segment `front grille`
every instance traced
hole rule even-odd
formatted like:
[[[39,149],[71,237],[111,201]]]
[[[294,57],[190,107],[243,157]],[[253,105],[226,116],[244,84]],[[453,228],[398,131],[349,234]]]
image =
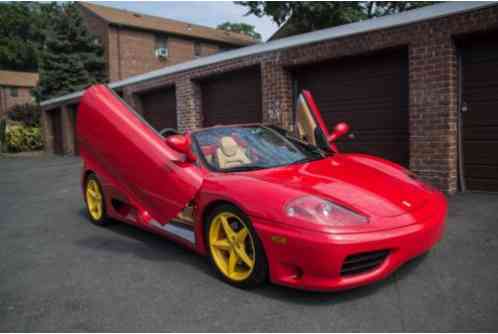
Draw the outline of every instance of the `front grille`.
[[[389,250],[381,250],[381,251],[362,253],[351,255],[346,258],[342,266],[341,271],[341,276],[347,276],[354,275],[367,272],[372,270],[378,267],[385,260],[389,253]]]

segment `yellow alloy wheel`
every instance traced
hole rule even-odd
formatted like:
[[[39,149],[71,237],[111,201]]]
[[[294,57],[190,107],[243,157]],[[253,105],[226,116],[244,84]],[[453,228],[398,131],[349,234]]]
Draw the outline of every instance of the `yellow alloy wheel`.
[[[240,217],[230,212],[222,212],[214,217],[209,230],[209,244],[213,260],[220,271],[231,280],[240,282],[246,280],[251,274],[255,265],[255,248],[253,238],[247,226]]]
[[[95,179],[89,179],[86,185],[86,199],[89,213],[92,219],[96,221],[100,220],[103,216],[103,207],[104,209],[103,197],[99,185]]]

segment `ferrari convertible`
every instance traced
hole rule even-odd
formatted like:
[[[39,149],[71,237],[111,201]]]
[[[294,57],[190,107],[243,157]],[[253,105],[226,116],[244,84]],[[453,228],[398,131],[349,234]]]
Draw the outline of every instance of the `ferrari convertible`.
[[[447,209],[446,199],[440,192],[421,181],[404,167],[377,157],[355,153],[341,153],[335,141],[349,132],[349,125],[340,122],[329,132],[310,93],[303,90],[295,104],[295,129],[290,131],[270,125],[256,124],[217,126],[179,133],[174,128],[157,131],[110,89],[104,85],[96,85],[87,89],[80,101],[77,117],[77,135],[83,166],[81,183],[89,218],[95,224],[104,225],[113,220],[122,221],[171,239],[209,258],[215,272],[228,283],[241,287],[254,287],[267,281],[296,288],[321,291],[348,289],[383,279],[409,260],[429,251],[442,236]]]

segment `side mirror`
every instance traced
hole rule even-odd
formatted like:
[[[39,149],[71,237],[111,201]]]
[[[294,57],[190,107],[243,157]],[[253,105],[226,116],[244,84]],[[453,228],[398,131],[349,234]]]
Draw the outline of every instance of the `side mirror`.
[[[194,162],[196,161],[196,156],[192,154],[191,146],[191,142],[190,137],[183,135],[171,135],[167,137],[165,141],[168,146],[177,152],[178,152],[185,155],[187,159],[187,161]]]
[[[341,122],[337,124],[336,125],[333,130],[332,134],[329,135],[328,139],[329,143],[331,143],[335,141],[339,138],[350,131],[350,126],[345,122]]]

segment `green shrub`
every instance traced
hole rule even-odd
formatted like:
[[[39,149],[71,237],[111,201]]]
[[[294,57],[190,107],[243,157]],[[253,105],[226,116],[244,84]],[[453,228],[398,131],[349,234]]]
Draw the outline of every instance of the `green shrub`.
[[[17,105],[13,106],[7,113],[8,118],[14,121],[25,123],[24,124],[29,127],[39,127],[40,123],[41,109],[39,105],[26,103],[28,104]]]
[[[12,152],[14,153],[18,152],[39,150],[43,148],[43,141],[40,128],[34,127],[30,127],[22,125],[10,125],[7,129],[5,139],[5,145],[8,152]]]

